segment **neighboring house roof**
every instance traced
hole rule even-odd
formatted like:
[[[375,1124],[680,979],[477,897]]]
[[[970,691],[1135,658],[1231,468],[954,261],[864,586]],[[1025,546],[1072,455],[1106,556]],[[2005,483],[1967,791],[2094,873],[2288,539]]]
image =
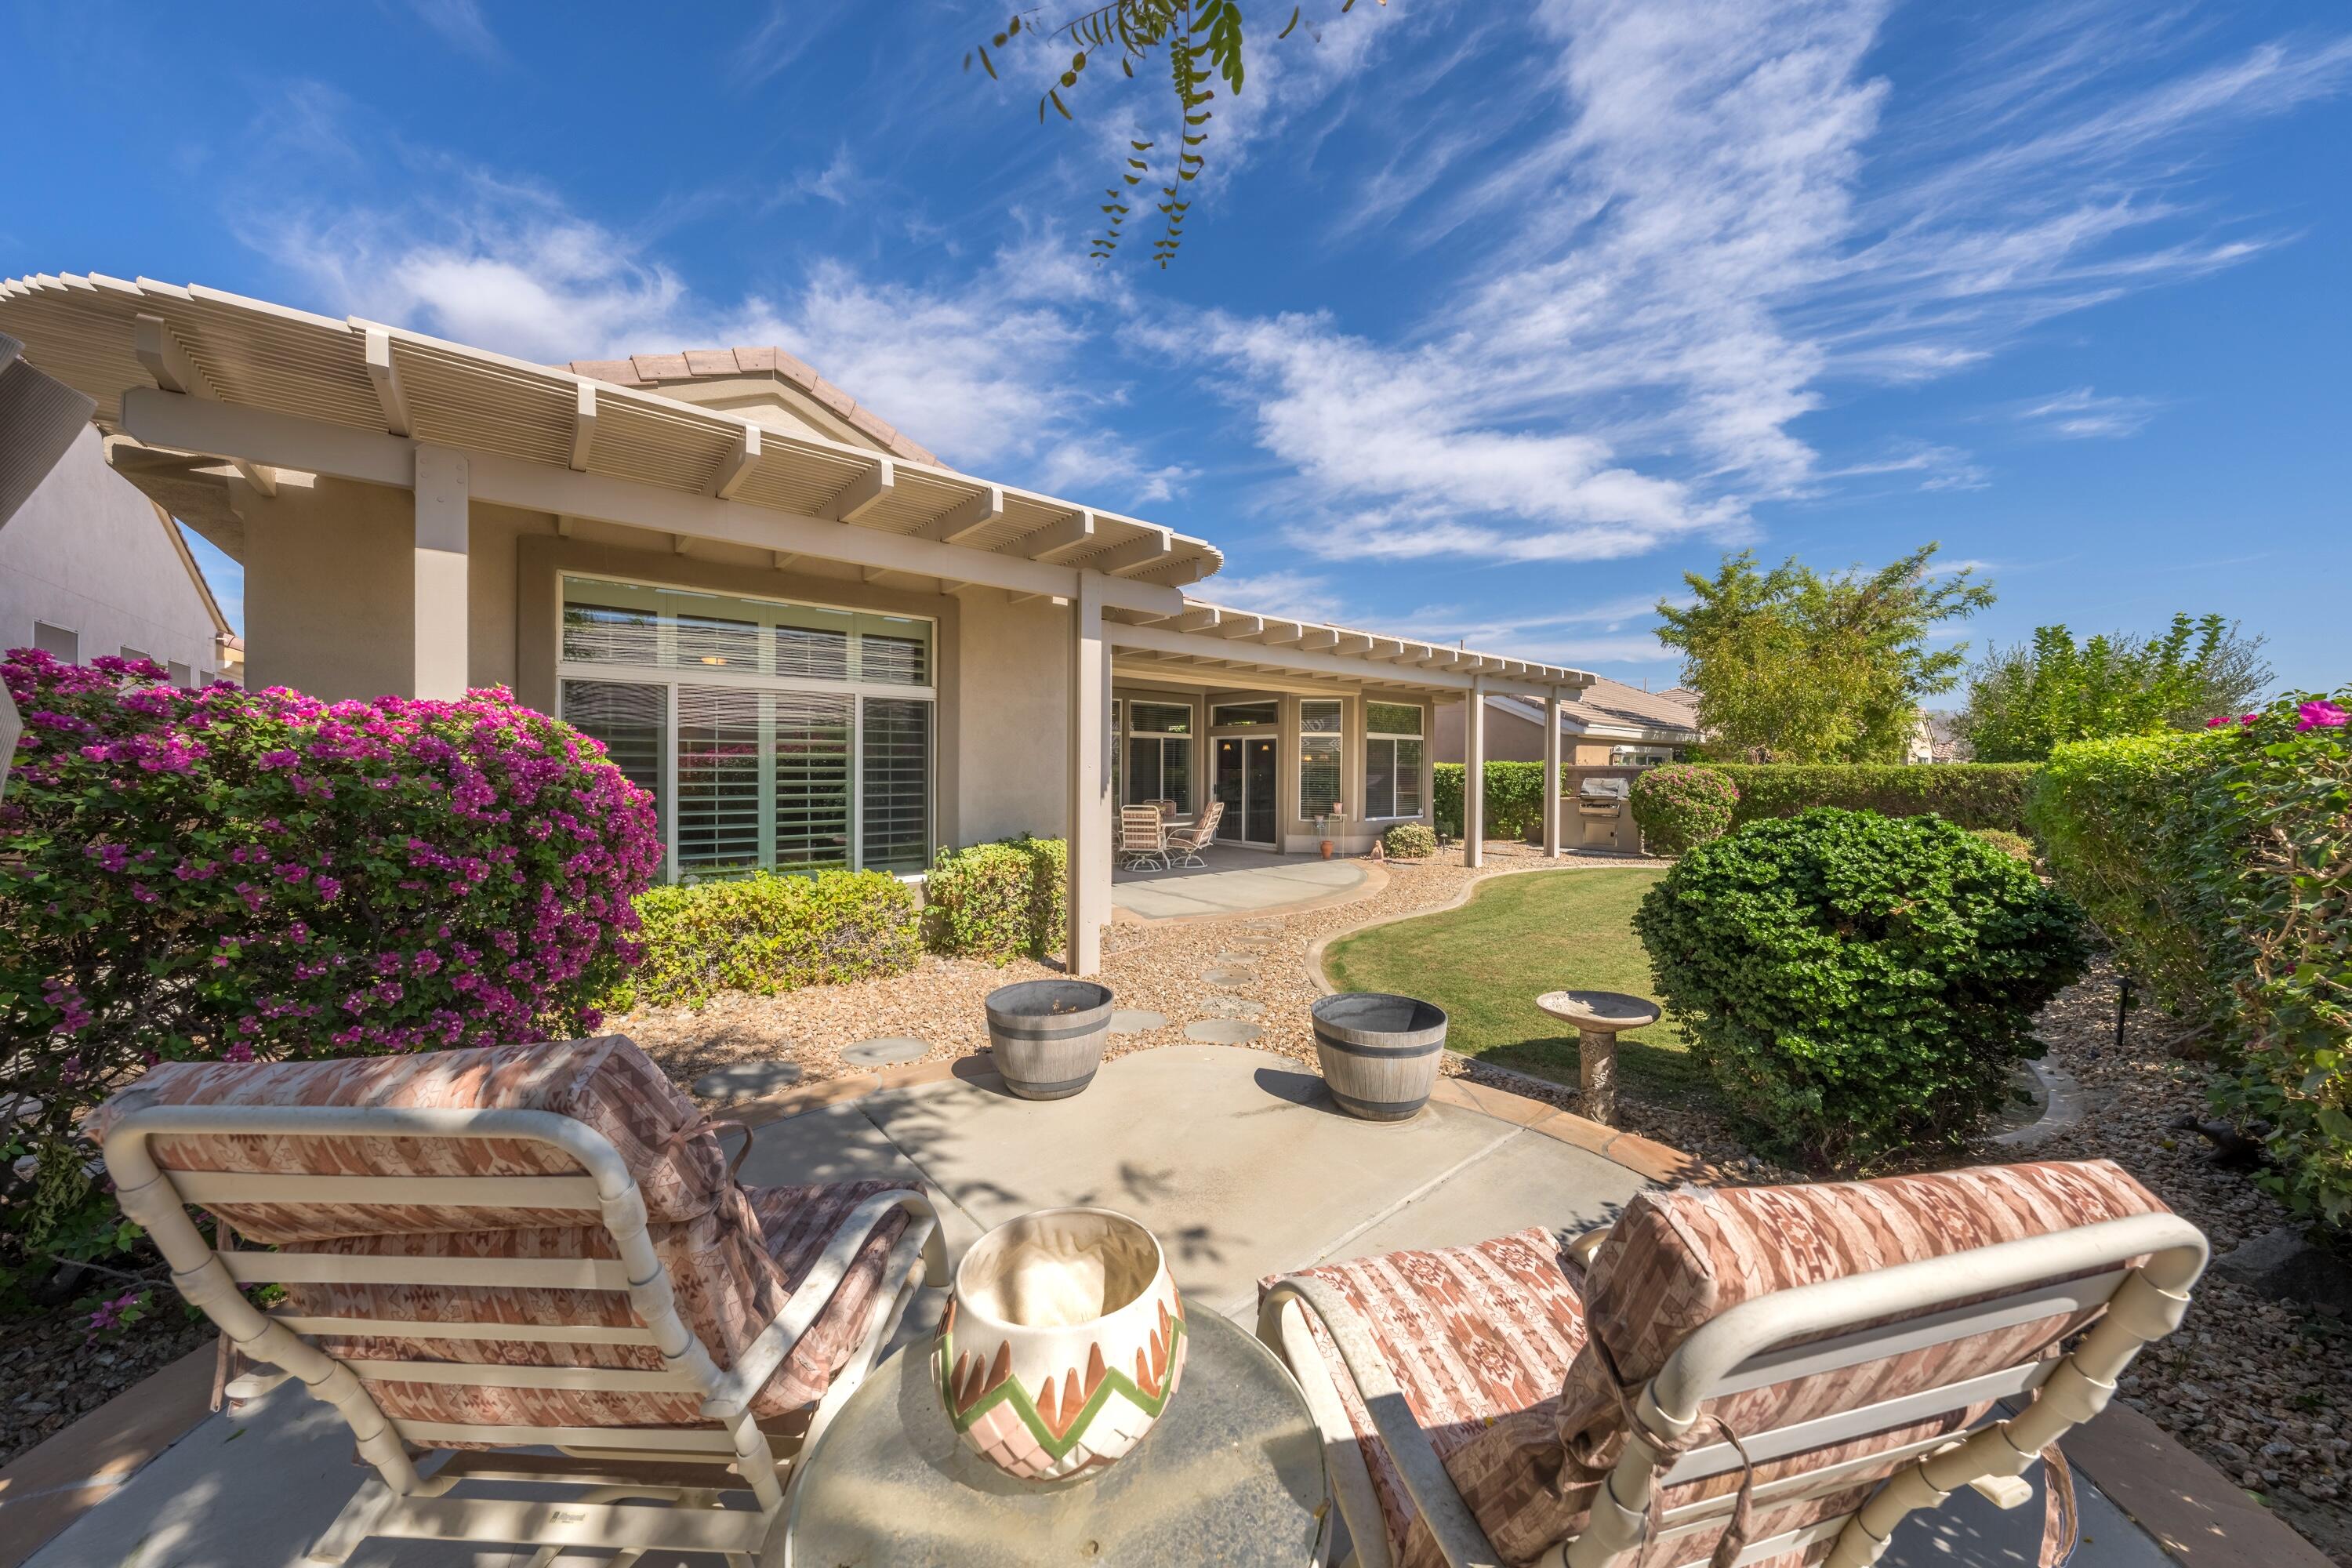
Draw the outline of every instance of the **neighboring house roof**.
[[[924,464],[939,464],[936,456],[863,405],[843,389],[822,377],[813,367],[778,346],[682,351],[604,361],[573,361],[563,366],[574,374],[612,384],[652,389],[684,381],[770,377],[800,390],[891,455]]]
[[[1651,693],[1616,680],[1598,677],[1576,697],[1561,701],[1561,726],[1567,732],[1695,744],[1699,738],[1696,709],[1689,703],[1666,693]],[[1495,696],[1489,702],[1540,726],[1542,721],[1542,705],[1521,698]]]

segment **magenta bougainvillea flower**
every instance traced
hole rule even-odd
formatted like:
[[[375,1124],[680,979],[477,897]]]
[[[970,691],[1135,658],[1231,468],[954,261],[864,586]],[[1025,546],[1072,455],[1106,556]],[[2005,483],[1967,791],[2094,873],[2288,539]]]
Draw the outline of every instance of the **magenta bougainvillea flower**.
[[[2298,710],[2298,721],[2295,727],[2298,731],[2307,731],[2316,728],[2344,727],[2352,717],[2344,708],[2331,700],[2315,700],[2302,703]]]
[[[449,702],[397,698],[329,703],[284,689],[174,690],[152,661],[100,658],[82,667],[19,648],[0,662],[8,690],[29,721],[0,811],[0,1037],[39,1043],[16,1086],[45,1104],[37,1141],[67,1147],[79,1114],[144,1061],[344,1056],[564,1037],[598,1027],[597,1000],[640,955],[633,897],[648,885],[663,857],[651,798],[620,774],[597,742],[489,688]]]

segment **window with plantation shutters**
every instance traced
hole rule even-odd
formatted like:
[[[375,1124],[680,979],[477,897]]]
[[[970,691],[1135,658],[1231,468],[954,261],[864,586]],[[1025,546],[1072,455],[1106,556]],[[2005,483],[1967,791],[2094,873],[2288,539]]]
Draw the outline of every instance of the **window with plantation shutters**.
[[[921,871],[930,855],[933,623],[923,619],[566,575],[561,643],[560,716],[604,743],[613,763],[657,798],[672,880],[693,881],[762,869],[788,872],[862,868],[908,874]]]
[[[907,872],[919,871],[929,863],[930,847],[929,808],[930,702],[900,699],[866,698],[864,704],[862,736],[862,863],[866,868]]]

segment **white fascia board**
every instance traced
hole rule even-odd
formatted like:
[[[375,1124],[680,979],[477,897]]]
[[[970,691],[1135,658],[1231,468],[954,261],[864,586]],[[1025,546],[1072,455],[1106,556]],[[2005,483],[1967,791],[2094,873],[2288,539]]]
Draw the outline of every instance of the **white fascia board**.
[[[1269,647],[1250,649],[1248,661],[1291,672],[1331,677],[1350,683],[1386,686],[1397,685],[1399,673],[1392,667],[1371,665],[1359,658],[1332,654]],[[1236,654],[1233,645],[1221,637],[1172,631],[1159,626],[1133,626],[1106,623],[1105,637],[1112,645],[1163,654],[1233,661]],[[1411,683],[1466,691],[1471,688],[1471,677],[1432,671],[1415,674]]]
[[[738,501],[689,494],[495,454],[470,452],[471,492],[476,500],[908,574],[1062,597],[1075,594],[1080,574],[1074,568],[898,535]],[[123,395],[124,432],[152,447],[260,463],[400,489],[414,488],[414,444],[408,440],[324,422],[216,403],[137,387]],[[1177,588],[1107,576],[1101,584],[1104,604],[1161,615],[1181,614],[1183,597]]]

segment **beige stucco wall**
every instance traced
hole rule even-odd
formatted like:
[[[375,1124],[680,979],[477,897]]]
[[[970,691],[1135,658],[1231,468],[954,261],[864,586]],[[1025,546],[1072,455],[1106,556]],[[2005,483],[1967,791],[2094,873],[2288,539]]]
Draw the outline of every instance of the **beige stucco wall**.
[[[0,648],[34,646],[36,621],[74,634],[80,661],[132,648],[160,662],[184,665],[193,679],[219,670],[213,616],[152,502],[105,464],[101,438],[94,427],[84,429],[0,532]]]

